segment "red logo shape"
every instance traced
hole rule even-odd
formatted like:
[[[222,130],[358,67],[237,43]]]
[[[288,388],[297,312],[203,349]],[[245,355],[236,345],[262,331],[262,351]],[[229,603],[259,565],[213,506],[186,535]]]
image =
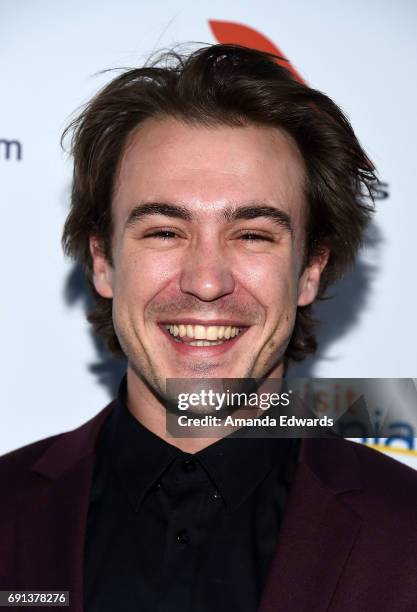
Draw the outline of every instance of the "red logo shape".
[[[208,21],[213,34],[219,43],[226,44],[235,44],[274,54],[281,58],[276,62],[287,69],[298,82],[305,84],[305,81],[278,47],[272,41],[256,30],[247,26],[232,22],[212,20]]]

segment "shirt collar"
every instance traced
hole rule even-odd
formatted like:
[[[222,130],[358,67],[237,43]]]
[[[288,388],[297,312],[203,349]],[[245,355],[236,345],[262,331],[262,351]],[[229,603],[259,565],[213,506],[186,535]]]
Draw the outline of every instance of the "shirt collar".
[[[273,469],[278,469],[277,476],[283,482],[287,480],[288,472],[287,468],[294,449],[294,440],[279,438],[242,438],[227,436],[202,450],[196,455],[207,470],[227,505],[232,511],[245,501],[245,500]]]
[[[182,451],[160,438],[141,424],[133,415],[128,408],[126,402],[127,385],[125,376],[121,381],[115,407],[115,417],[113,427],[112,447],[111,451],[112,459],[116,473],[133,506],[137,510],[146,494],[158,481],[166,469],[177,456],[183,454]]]
[[[231,435],[215,442],[192,456],[203,465],[215,487],[219,491],[227,509],[232,510],[238,507],[253,491],[272,469],[277,468],[282,480],[288,478],[288,466],[296,451],[294,440],[278,438],[238,438]],[[172,462],[178,457],[189,458],[190,454],[184,452],[160,438],[141,424],[128,409],[126,402],[126,376],[120,385],[111,426],[111,433],[108,443],[111,447],[109,451],[117,476],[136,511],[149,490],[157,484],[162,475]]]

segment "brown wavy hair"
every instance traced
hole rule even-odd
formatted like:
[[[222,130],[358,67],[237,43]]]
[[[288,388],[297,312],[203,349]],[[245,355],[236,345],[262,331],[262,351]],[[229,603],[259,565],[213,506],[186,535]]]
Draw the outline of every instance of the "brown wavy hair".
[[[71,132],[71,152],[74,158],[74,169],[70,211],[65,223],[62,240],[64,252],[82,265],[95,299],[95,305],[88,318],[97,333],[114,354],[123,355],[112,321],[112,300],[98,295],[92,281],[92,260],[89,249],[90,235],[99,236],[105,256],[112,263],[111,245],[112,225],[111,205],[116,173],[128,137],[141,122],[152,117],[172,117],[190,124],[240,126],[251,124],[280,128],[292,136],[303,156],[306,172],[304,189],[309,208],[305,249],[305,264],[324,250],[329,248],[330,256],[321,278],[318,299],[323,298],[326,290],[353,262],[372,212],[378,183],[374,168],[358,141],[348,120],[339,107],[326,95],[295,80],[288,70],[276,62],[281,59],[266,53],[234,45],[217,44],[201,48],[191,53],[183,54],[173,51],[164,52],[141,68],[125,70],[99,92],[65,130],[63,138]],[[286,360],[300,361],[316,350],[317,344],[314,334],[315,322],[309,305],[298,308],[293,333],[286,352]]]

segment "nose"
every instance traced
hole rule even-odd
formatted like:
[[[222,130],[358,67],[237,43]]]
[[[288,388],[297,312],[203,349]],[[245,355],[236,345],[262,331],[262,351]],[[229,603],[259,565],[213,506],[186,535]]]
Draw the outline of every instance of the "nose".
[[[231,267],[228,262],[228,258],[219,245],[210,242],[205,244],[198,244],[190,251],[186,254],[182,268],[180,279],[180,287],[182,292],[193,295],[203,301],[213,301],[234,292],[235,286],[235,282]]]

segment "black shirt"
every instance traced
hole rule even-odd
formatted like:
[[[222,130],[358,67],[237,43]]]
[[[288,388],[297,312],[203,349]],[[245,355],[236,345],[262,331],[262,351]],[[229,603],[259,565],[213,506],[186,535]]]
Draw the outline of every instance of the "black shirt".
[[[84,577],[85,612],[231,612],[254,612],[257,607],[274,552],[283,511],[294,469],[297,445],[295,440],[225,437],[193,455],[185,453],[155,435],[139,423],[125,405],[126,384],[125,378],[121,384],[115,408],[103,427],[99,437],[87,524]]]

